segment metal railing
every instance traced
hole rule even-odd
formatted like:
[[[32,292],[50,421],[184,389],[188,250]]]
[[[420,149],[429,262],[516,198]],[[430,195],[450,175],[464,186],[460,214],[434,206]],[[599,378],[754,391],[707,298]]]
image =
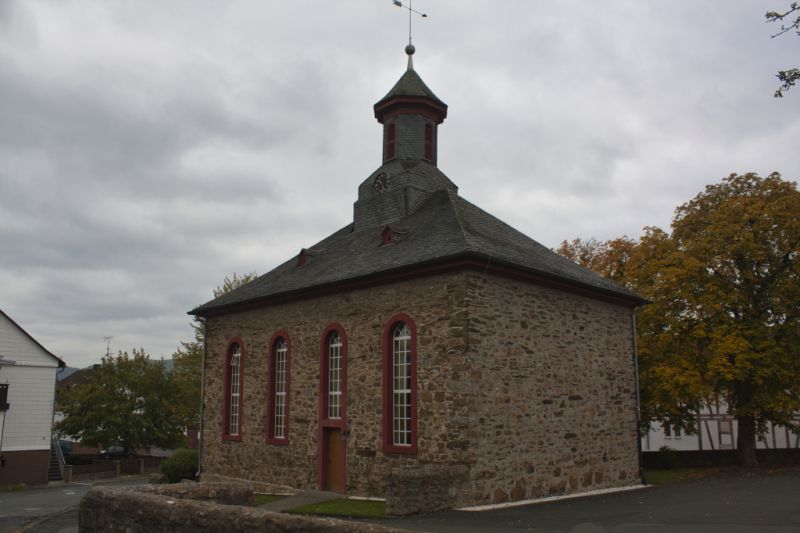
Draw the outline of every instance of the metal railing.
[[[59,469],[60,469],[62,477],[64,476],[64,471],[65,459],[58,440],[54,434],[51,438],[51,446],[55,451],[56,456],[58,460]]]

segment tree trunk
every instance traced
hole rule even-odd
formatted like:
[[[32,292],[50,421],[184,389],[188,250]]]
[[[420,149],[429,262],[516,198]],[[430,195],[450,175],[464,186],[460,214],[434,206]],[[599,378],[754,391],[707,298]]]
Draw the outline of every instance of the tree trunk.
[[[753,416],[743,416],[737,416],[738,428],[737,447],[739,463],[741,466],[748,467],[756,466],[757,463],[755,454],[756,446],[755,421]]]

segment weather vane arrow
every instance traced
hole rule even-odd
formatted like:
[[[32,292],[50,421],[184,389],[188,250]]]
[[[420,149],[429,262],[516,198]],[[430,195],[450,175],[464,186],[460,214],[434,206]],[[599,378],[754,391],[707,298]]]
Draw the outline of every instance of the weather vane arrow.
[[[408,0],[408,6],[399,0],[392,0],[393,5],[403,8],[408,10],[409,14],[409,45],[412,41],[412,20],[413,14],[416,14],[423,18],[427,18],[428,15],[412,8],[411,4],[411,0]]]

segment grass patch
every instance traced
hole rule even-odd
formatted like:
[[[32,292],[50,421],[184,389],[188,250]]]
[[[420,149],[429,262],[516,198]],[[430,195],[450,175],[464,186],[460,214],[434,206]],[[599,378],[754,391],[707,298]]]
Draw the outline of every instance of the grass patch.
[[[278,500],[285,498],[286,496],[282,495],[268,494],[258,493],[254,493],[253,498],[253,506],[259,506]]]
[[[306,514],[349,517],[352,518],[383,518],[385,515],[385,502],[381,501],[373,501],[349,499],[343,498],[299,507],[289,510],[288,513],[299,514]]]
[[[645,482],[650,485],[663,485],[677,483],[691,478],[702,477],[702,474],[709,473],[709,469],[697,468],[674,468],[672,469],[645,469],[644,474]]]
[[[15,485],[6,485],[0,486],[0,493],[9,492],[14,492],[24,490],[28,487],[24,484],[17,484]]]

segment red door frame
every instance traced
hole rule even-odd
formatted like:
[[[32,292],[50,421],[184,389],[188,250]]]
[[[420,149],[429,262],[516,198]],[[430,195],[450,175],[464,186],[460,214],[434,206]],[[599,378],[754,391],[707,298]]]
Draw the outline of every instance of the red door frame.
[[[347,338],[344,327],[337,323],[332,323],[324,331],[321,337],[320,346],[319,412],[317,468],[318,472],[318,486],[320,490],[324,490],[325,478],[325,428],[339,428],[345,438],[342,448],[341,461],[341,470],[343,474],[343,482],[340,488],[341,492],[346,492],[347,486],[347,361]],[[338,331],[342,344],[341,382],[340,419],[328,419],[327,415],[328,401],[328,337],[334,331]]]

